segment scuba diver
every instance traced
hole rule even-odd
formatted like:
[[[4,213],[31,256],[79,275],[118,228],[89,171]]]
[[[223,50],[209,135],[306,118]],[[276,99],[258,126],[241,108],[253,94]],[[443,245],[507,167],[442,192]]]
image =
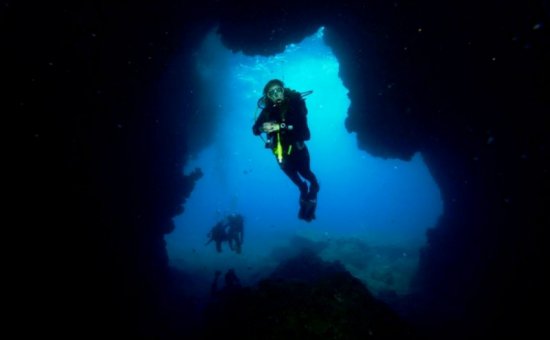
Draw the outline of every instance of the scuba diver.
[[[241,253],[243,240],[244,228],[244,219],[242,215],[234,213],[232,213],[222,220],[216,223],[207,235],[208,239],[205,245],[207,245],[213,241],[215,241],[217,253],[222,252],[221,244],[226,241],[229,245],[229,248],[239,254]]]
[[[227,226],[228,226],[226,230],[227,234],[227,240],[229,244],[229,248],[239,254],[241,253],[244,233],[244,219],[242,215],[233,213],[227,217]]]
[[[226,273],[224,277],[225,286],[220,290],[218,286],[219,284],[219,280],[221,275],[221,271],[217,270],[213,281],[211,285],[211,289],[210,291],[211,295],[215,297],[217,296],[231,294],[238,292],[242,287],[240,280],[236,274],[234,269],[230,268]]]
[[[267,134],[266,148],[270,148],[273,152],[279,165],[283,171],[300,190],[300,209],[298,214],[299,218],[309,222],[315,219],[315,212],[317,204],[317,195],[319,191],[319,185],[316,177],[310,168],[310,156],[305,141],[310,140],[310,132],[307,123],[307,109],[302,94],[296,91],[284,87],[284,83],[278,79],[272,79],[264,86],[263,95],[258,102],[262,110],[255,122],[252,129],[254,134],[259,136],[263,133]]]
[[[216,249],[218,253],[222,252],[222,247],[221,249],[222,242],[227,241],[226,226],[225,221],[221,221],[217,223],[214,226],[207,235],[208,239],[209,238],[205,245],[207,245],[213,241],[214,241],[216,245]]]

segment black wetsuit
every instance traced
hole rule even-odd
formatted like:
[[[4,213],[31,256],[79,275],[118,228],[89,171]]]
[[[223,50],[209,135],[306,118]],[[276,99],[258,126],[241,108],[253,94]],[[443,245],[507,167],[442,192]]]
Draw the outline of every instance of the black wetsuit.
[[[207,236],[209,239],[206,244],[207,246],[210,242],[214,241],[216,245],[216,248],[217,252],[221,252],[222,250],[221,246],[223,241],[227,241],[226,226],[224,222],[218,222],[210,231]]]
[[[284,101],[276,107],[270,100],[260,114],[253,126],[253,131],[254,135],[260,135],[262,132],[261,128],[263,123],[268,122],[274,122],[280,124],[280,130],[277,132],[272,132],[268,134],[268,140],[269,146],[275,153],[279,140],[282,147],[282,159],[279,161],[277,153],[275,155],[282,169],[285,173],[298,187],[301,193],[300,198],[303,200],[307,199],[312,200],[316,199],[319,186],[316,177],[310,169],[310,157],[308,149],[304,142],[310,139],[310,132],[307,123],[307,109],[304,100],[298,92],[285,88],[285,94]],[[309,191],[307,184],[303,181],[301,176],[310,182]]]
[[[227,237],[230,249],[238,253],[241,253],[244,234],[244,220],[242,215],[233,215],[228,217],[227,222],[228,227],[227,228]]]

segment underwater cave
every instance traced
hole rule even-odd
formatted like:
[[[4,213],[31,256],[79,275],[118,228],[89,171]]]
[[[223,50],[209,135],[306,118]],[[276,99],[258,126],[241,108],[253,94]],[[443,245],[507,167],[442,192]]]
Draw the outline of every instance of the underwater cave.
[[[544,261],[548,164],[547,86],[548,82],[548,0],[479,3],[475,1],[437,2],[326,1],[314,4],[283,0],[277,3],[206,1],[190,6],[182,1],[163,1],[105,5],[84,1],[77,4],[5,2],[0,14],[10,69],[6,111],[21,119],[26,143],[15,151],[24,156],[17,195],[29,195],[13,220],[22,225],[13,239],[28,241],[27,251],[18,251],[9,273],[19,299],[7,307],[48,334],[112,334],[202,338],[223,335],[211,332],[213,324],[248,325],[244,337],[268,336],[335,337],[437,338],[456,339],[505,336],[531,337],[545,322],[532,303],[545,298]],[[298,194],[251,129],[263,84],[276,77],[298,92],[314,91],[305,97],[312,138],[307,143],[320,184],[317,218],[308,224],[296,218]],[[241,255],[225,249],[220,255],[204,244],[207,231],[222,215],[237,211],[245,215],[245,239]],[[229,268],[241,279],[239,290],[231,278]],[[28,201],[41,203],[30,209]]]

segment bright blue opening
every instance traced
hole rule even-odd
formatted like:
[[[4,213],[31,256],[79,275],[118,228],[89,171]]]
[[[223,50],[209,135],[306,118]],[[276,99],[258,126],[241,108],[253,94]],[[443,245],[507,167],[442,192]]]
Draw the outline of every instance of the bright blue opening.
[[[338,76],[339,62],[324,43],[322,29],[299,44],[287,46],[285,52],[271,57],[251,57],[228,51],[214,32],[209,35],[197,53],[197,66],[210,93],[206,94],[219,108],[219,119],[212,122],[217,130],[215,142],[187,163],[185,173],[199,166],[205,172],[186,204],[184,213],[175,219],[176,230],[166,238],[171,264],[190,270],[225,270],[233,266],[244,281],[253,279],[272,264],[268,256],[275,247],[287,244],[294,234],[317,240],[330,240],[331,244],[321,255],[328,260],[340,260],[375,292],[390,288],[399,293],[406,292],[409,280],[417,265],[418,250],[425,242],[425,231],[435,224],[443,209],[439,191],[419,153],[409,162],[375,158],[357,148],[356,137],[345,130],[344,123],[349,105],[346,89]],[[313,89],[313,94],[307,96],[308,120],[312,137],[308,144],[311,156],[311,167],[322,187],[318,197],[317,219],[310,224],[298,219],[298,190],[279,168],[272,153],[264,147],[263,140],[252,135],[251,127],[254,122],[258,99],[266,82],[274,77],[283,80],[286,86],[301,92]],[[229,212],[241,212],[245,218],[245,240],[242,254],[238,255],[225,248],[221,255],[215,252],[213,244],[205,247],[206,234],[217,221]],[[369,263],[366,267],[350,264],[348,259],[363,258]],[[356,242],[363,242],[372,250],[363,255]]]

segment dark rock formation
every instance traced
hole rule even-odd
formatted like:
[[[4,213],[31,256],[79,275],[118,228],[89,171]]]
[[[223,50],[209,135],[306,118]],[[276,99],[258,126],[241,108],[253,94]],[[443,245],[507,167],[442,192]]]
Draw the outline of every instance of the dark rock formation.
[[[242,339],[285,339],[289,338],[306,339],[417,339],[418,335],[414,329],[400,318],[386,306],[375,299],[359,280],[355,278],[339,264],[323,262],[313,251],[305,251],[282,263],[275,271],[270,278],[262,281],[257,287],[220,291],[206,311],[207,318],[201,333],[204,339],[230,337],[238,337]]]

